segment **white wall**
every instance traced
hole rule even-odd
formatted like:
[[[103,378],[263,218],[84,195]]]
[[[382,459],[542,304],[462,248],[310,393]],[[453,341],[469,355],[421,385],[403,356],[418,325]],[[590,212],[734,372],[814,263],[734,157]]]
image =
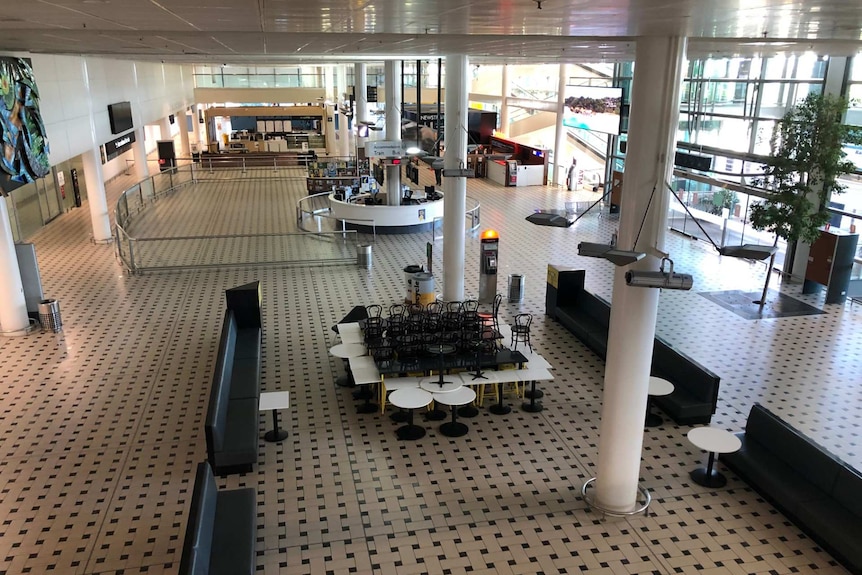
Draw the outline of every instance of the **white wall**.
[[[119,136],[111,134],[107,109],[108,104],[124,101],[130,101],[135,129],[157,121],[194,103],[194,81],[191,66],[170,65],[153,62],[138,62],[91,57],[37,54],[22,54],[30,59],[41,98],[41,110],[50,148],[50,163],[54,166]],[[126,169],[125,158],[131,154],[124,154],[103,166],[103,177],[107,180]]]

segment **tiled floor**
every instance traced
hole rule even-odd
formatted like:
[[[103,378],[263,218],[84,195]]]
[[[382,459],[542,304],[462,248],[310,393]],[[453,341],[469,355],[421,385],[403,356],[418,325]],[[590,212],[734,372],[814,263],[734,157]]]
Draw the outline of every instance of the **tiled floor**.
[[[592,197],[548,188],[499,188],[481,180],[470,180],[469,195],[481,200],[483,225],[502,232],[500,292],[509,273],[526,275],[525,302],[503,305],[505,320],[521,310],[534,313],[533,345],[555,366],[556,379],[546,386],[543,413],[479,414],[466,437],[449,440],[429,422],[427,437],[413,444],[397,441],[389,418],[357,414],[349,391],[334,385],[342,364],[326,352],[335,341],[329,327],[356,303],[391,303],[404,296],[403,266],[422,262],[430,234],[378,238],[370,271],[351,266],[209,270],[126,276],[110,246],[91,244],[87,207],[67,213],[34,235],[46,294],[60,299],[65,331],[0,340],[3,412],[0,417],[0,573],[176,573],[196,463],[205,457],[203,424],[226,288],[256,279],[262,281],[264,320],[263,388],[290,390],[292,408],[281,417],[291,436],[282,444],[261,443],[261,457],[253,473],[218,480],[222,487],[253,486],[258,492],[258,571],[264,573],[661,573],[845,573],[834,560],[732,474],[726,488],[710,491],[691,483],[688,474],[704,457],[684,439],[688,428],[669,423],[646,431],[641,482],[655,495],[650,516],[602,522],[579,498],[579,486],[595,472],[603,362],[543,313],[547,262],[586,268],[588,288],[610,298],[611,264],[576,256],[578,241],[608,240],[615,222],[592,215],[570,228],[537,227],[523,220],[536,208],[561,208],[566,201]],[[862,394],[862,307],[827,306],[823,315],[752,321],[743,319],[693,292],[662,292],[657,332],[723,377],[716,425],[738,431],[752,402],[761,401],[856,467],[861,467],[860,426]],[[217,203],[207,190],[184,190],[163,201],[138,224],[149,233],[167,227],[168,218],[187,216],[178,233],[238,231],[237,225],[265,231],[290,231],[294,214],[289,182],[267,177],[209,189],[225,199]],[[758,290],[765,268],[717,256],[707,246],[672,235],[669,244],[678,269],[694,273],[697,291]],[[467,238],[467,292],[477,291],[478,236]],[[799,285],[774,286],[809,304],[824,308],[818,296],[799,296]],[[216,213],[229,199],[243,205],[230,219]],[[127,180],[109,184],[111,205]],[[442,269],[442,243],[435,249],[435,270]],[[261,414],[261,435],[270,422]]]

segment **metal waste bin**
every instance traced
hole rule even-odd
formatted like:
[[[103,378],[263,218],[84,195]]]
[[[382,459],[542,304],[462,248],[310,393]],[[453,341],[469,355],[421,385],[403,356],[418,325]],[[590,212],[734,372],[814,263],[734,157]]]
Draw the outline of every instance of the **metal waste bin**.
[[[56,333],[62,331],[62,321],[60,311],[59,302],[54,299],[45,299],[40,301],[38,306],[40,322],[42,326],[42,331],[50,330]]]
[[[366,244],[358,244],[357,247],[357,265],[362,268],[370,269],[372,265],[372,245]]]
[[[518,274],[513,274],[508,276],[508,286],[507,290],[508,294],[508,302],[513,303],[519,303],[523,301],[524,293],[524,286],[525,276]]]

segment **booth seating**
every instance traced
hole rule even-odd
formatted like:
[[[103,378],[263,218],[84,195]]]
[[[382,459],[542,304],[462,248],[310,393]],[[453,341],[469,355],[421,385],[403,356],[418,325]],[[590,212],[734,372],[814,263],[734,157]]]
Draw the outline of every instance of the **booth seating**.
[[[854,573],[862,575],[862,474],[851,468],[759,404],[755,404],[750,411],[744,432],[738,433],[743,446],[738,452],[722,456],[724,464],[752,486]]]
[[[717,405],[720,377],[687,356],[659,337],[655,337],[652,366],[652,374],[670,381],[674,386],[674,392],[669,395],[654,398],[654,403],[679,424],[687,425],[709,423]],[[606,359],[611,306],[608,302],[584,289],[585,270],[558,271],[557,285],[548,284],[548,293],[546,299],[546,314],[557,320],[598,355]]]
[[[179,575],[252,575],[256,570],[255,550],[256,528],[256,494],[254,488],[246,488],[218,491],[213,471],[208,462],[201,462],[197,469],[188,520],[179,568]]]
[[[238,328],[234,310],[228,309],[225,314],[205,425],[208,460],[217,474],[250,471],[257,460],[259,447],[259,403],[261,376],[261,329],[257,327]]]

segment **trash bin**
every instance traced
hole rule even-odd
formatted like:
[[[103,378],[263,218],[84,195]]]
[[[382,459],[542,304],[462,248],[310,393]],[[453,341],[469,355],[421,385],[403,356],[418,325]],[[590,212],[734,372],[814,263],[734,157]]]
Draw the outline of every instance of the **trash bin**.
[[[421,265],[409,265],[404,268],[406,288],[406,294],[405,303],[414,303],[414,293],[413,276],[417,273],[424,271]]]
[[[525,276],[518,274],[513,274],[508,276],[508,302],[513,303],[519,303],[523,301],[524,293],[524,286]]]
[[[420,272],[413,275],[413,279],[414,303],[418,303],[424,305],[434,302],[436,298],[434,286],[435,286],[434,277],[431,273],[424,272]]]
[[[372,265],[372,245],[366,244],[358,244],[357,247],[357,265],[362,268],[370,269]]]
[[[39,306],[39,316],[43,331],[50,330],[56,333],[62,331],[62,321],[60,311],[59,302],[54,299],[45,299],[40,301]]]

